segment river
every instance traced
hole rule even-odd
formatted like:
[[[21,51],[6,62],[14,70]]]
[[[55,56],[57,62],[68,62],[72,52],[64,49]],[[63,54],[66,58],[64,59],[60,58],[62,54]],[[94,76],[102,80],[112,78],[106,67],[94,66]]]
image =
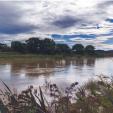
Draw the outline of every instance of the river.
[[[108,76],[112,76],[113,74],[113,58],[76,58],[72,59],[51,59],[33,60],[32,61],[28,60],[22,61],[0,61],[0,79],[4,81],[7,85],[18,90],[22,90],[26,88],[30,85],[35,85],[33,86],[38,87],[39,85],[43,85],[47,80],[49,82],[58,84],[60,86],[66,86],[74,82],[79,82],[79,84],[83,84],[88,81],[87,80],[95,78],[96,76],[102,74]]]

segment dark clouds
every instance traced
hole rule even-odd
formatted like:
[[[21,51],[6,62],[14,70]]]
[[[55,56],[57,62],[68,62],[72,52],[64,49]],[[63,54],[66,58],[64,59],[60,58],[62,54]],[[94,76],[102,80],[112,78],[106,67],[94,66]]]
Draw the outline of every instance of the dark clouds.
[[[24,13],[17,5],[16,7],[14,3],[6,2],[0,2],[0,33],[3,34],[16,34],[29,32],[36,28],[36,26],[31,25],[22,20],[21,20],[24,14]]]
[[[81,19],[76,19],[75,17],[71,16],[67,16],[63,15],[65,16],[59,17],[60,18],[53,21],[55,22],[52,22],[52,24],[60,28],[67,28],[72,27],[76,24],[80,23]]]
[[[105,8],[111,5],[113,5],[113,1],[111,0],[104,0],[104,1],[100,3],[97,5],[99,8]],[[105,9],[103,9],[103,10],[104,10]]]
[[[0,26],[0,33],[3,34],[14,34],[27,33],[33,31],[33,29],[37,28],[36,27],[28,25],[19,25],[12,23],[13,24],[1,25],[0,23],[1,28]]]
[[[113,34],[112,30],[113,28],[112,23],[113,25],[113,9],[112,4],[113,6],[113,0],[61,0],[33,0],[29,2],[27,0],[23,2],[16,2],[18,1],[13,2],[3,1],[5,2],[0,1],[0,41],[4,39],[4,40],[13,39],[11,40],[18,39],[23,39],[27,37],[36,36],[40,34],[46,36],[46,34],[50,34],[48,35],[51,36],[51,34],[57,35],[57,39],[61,39],[66,40],[68,44],[70,39],[72,40],[70,41],[76,41],[76,40],[83,43],[94,43],[96,46],[97,42],[99,44],[103,44],[103,42],[108,43],[106,40],[112,38]]]

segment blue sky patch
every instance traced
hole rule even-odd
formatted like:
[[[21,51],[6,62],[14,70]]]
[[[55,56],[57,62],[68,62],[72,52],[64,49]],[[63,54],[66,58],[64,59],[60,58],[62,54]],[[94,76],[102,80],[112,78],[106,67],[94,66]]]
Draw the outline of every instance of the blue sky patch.
[[[108,19],[105,20],[109,22],[112,23],[113,23],[113,19],[108,18]]]
[[[113,44],[113,38],[111,38],[107,40],[103,43],[106,44]]]

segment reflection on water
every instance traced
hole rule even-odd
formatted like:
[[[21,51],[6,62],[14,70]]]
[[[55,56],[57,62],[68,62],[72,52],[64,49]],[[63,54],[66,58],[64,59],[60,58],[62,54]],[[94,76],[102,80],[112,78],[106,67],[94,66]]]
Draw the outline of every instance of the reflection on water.
[[[110,76],[113,74],[113,58],[96,58],[98,59],[92,58],[76,58],[72,59],[51,59],[31,61],[30,60],[20,61],[15,61],[3,62],[5,61],[0,62],[0,78],[6,82],[6,83],[12,87],[16,88],[19,90],[26,88],[29,85],[42,85],[46,80],[49,81],[54,82],[61,86],[65,86],[71,83],[76,81],[80,83],[84,83],[86,81],[90,78],[95,77],[95,75],[104,74]]]

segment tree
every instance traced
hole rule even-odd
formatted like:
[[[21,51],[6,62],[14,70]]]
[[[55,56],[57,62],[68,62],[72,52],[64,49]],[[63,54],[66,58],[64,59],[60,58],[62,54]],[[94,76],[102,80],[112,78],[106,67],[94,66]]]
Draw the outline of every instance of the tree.
[[[28,52],[32,53],[36,53],[40,52],[41,41],[38,37],[35,37],[31,38],[27,40],[26,41]]]
[[[75,52],[80,54],[84,52],[84,46],[81,44],[75,44],[72,48],[73,52],[74,50]]]
[[[34,38],[31,38],[26,41],[27,45],[28,51],[32,53],[37,53],[48,54],[52,54],[54,52],[55,48],[55,44],[54,40],[47,38],[46,38],[42,40],[37,37],[32,37]]]
[[[55,44],[54,40],[47,38],[45,38],[45,39],[41,41],[41,43],[40,48],[42,53],[47,54],[53,54],[55,50]]]
[[[4,52],[9,51],[10,51],[10,47],[7,46],[7,44],[0,43],[0,51]]]
[[[59,53],[70,53],[71,51],[71,50],[67,44],[56,44],[56,52]]]
[[[12,41],[11,44],[11,49],[14,51],[24,53],[25,51],[25,46],[27,46],[23,43],[19,41]]]
[[[85,48],[85,52],[89,54],[91,54],[95,53],[95,47],[91,45],[87,45]]]

